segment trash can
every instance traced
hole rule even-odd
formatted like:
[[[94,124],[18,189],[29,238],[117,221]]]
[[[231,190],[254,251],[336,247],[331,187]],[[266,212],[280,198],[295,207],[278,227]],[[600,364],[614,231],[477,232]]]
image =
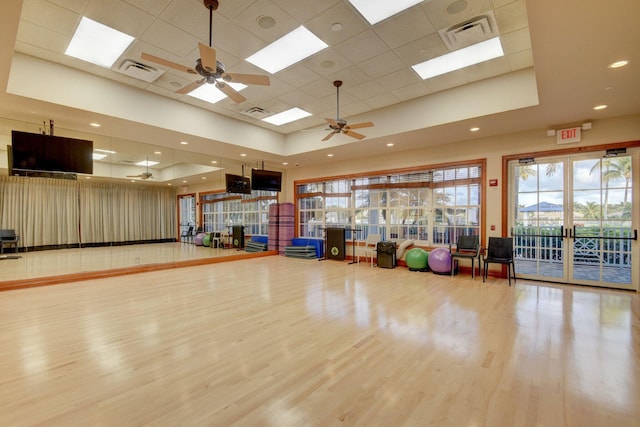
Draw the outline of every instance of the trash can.
[[[394,268],[396,265],[396,246],[395,242],[389,241],[383,241],[377,243],[377,266],[381,268]]]

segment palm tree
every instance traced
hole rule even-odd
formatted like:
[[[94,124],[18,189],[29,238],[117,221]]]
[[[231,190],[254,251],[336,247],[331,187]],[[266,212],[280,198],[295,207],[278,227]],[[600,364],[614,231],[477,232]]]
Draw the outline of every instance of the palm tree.
[[[625,185],[624,202],[628,202],[628,191],[632,176],[632,171],[631,156],[622,156],[624,157],[606,158],[595,163],[591,169],[590,174],[598,171],[602,168],[604,168],[601,178],[605,188],[605,194],[603,210],[603,217],[607,218],[609,183],[617,179],[624,178],[625,180]]]
[[[574,211],[582,215],[582,219],[587,220],[601,220],[601,207],[597,202],[589,201],[584,204],[577,202],[574,205]]]

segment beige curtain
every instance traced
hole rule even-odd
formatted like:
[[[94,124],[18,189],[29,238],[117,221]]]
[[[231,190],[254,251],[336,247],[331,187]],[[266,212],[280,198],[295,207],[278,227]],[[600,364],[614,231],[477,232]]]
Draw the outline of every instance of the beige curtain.
[[[0,180],[0,228],[7,229],[15,229],[20,236],[20,247],[26,247],[56,245],[73,245],[79,243],[79,235],[77,182],[73,181],[42,178],[3,176]]]
[[[20,247],[58,245],[93,244],[171,239],[177,237],[177,200],[175,191],[171,188],[142,184],[60,180],[46,178],[0,177],[0,228],[14,229],[21,236]]]

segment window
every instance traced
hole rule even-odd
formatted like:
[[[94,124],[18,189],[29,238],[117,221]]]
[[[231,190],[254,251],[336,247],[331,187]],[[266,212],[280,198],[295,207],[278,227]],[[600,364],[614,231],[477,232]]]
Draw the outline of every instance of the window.
[[[298,232],[300,237],[323,237],[322,229],[326,227],[345,227],[359,230],[357,238],[363,241],[369,233],[381,233],[383,240],[416,240],[426,245],[447,245],[454,242],[462,234],[479,234],[480,228],[482,164],[475,162],[469,165],[426,168],[422,170],[365,176],[349,177],[312,182],[296,183],[297,212],[299,228]],[[347,240],[352,237],[347,233]]]
[[[249,194],[231,194],[224,192],[203,194],[200,198],[202,209],[202,223],[205,232],[222,231],[229,231],[229,227],[236,225],[243,225],[245,233],[251,235],[268,235],[268,217],[269,205],[277,202],[277,193],[268,191],[253,191]]]

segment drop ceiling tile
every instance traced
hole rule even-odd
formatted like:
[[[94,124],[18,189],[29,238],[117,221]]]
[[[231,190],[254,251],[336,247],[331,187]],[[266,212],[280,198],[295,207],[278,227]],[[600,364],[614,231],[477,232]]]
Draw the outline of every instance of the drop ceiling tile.
[[[389,74],[380,77],[376,79],[380,85],[384,87],[387,91],[394,91],[399,89],[405,87],[418,83],[422,84],[422,80],[411,68],[404,68]]]
[[[343,1],[335,5],[304,24],[312,32],[330,46],[334,46],[370,28],[368,24],[348,6]],[[332,30],[333,24],[340,24],[342,28],[338,31]]]
[[[363,101],[373,109],[377,109],[396,104],[400,101],[396,96],[391,93],[383,93],[379,95],[366,99]]]
[[[172,54],[180,58],[187,56],[197,46],[198,40],[192,35],[181,30],[176,27],[161,20],[155,20],[139,39],[147,43]],[[167,59],[171,60],[163,55],[157,55]]]
[[[201,1],[187,0],[172,0],[170,4],[165,8],[159,16],[160,19],[174,26],[183,31],[192,35],[198,40],[206,44],[208,44],[210,34],[209,29],[209,13]],[[214,32],[214,41],[213,45],[215,46],[215,32],[219,29],[229,20],[214,11],[212,25]]]
[[[22,21],[19,26],[17,36],[17,42],[21,42],[23,46],[28,45],[39,50],[44,50],[52,52],[52,53],[61,54],[65,51],[70,39],[70,36],[58,33],[49,29],[27,21]],[[16,50],[27,53],[23,48],[20,48],[16,43]]]
[[[47,0],[48,4],[49,3],[55,4],[64,8],[75,12],[82,15],[82,12],[86,7],[90,0]],[[26,0],[23,2],[23,6],[29,2],[33,2],[35,0]],[[36,1],[42,1],[38,0]]]
[[[374,30],[387,45],[391,48],[395,48],[436,32],[433,26],[426,16],[421,8],[412,8],[375,26]]]
[[[302,64],[321,76],[327,76],[341,71],[352,66],[352,62],[345,58],[336,50],[330,47],[329,47],[302,61]]]
[[[311,82],[320,78],[320,75],[315,72],[305,65],[301,63],[297,63],[279,72],[278,73],[278,78],[282,79],[287,82],[294,87],[299,88]]]
[[[395,54],[408,66],[411,66],[444,54],[448,53],[449,51],[438,34],[433,34],[394,49]]]
[[[23,6],[21,21],[30,23],[50,30],[57,33],[71,37],[80,19],[79,14],[57,5],[43,0],[25,0]]]
[[[300,23],[271,0],[258,0],[239,14],[234,21],[245,29],[263,40],[268,44],[282,37],[300,26]],[[275,23],[274,27],[265,29],[259,25],[258,19],[262,17],[270,17],[274,19]]]
[[[492,77],[510,72],[509,63],[506,57],[497,58],[467,67],[462,70],[466,75],[469,83],[486,79]]]
[[[238,57],[245,59],[266,46],[268,43],[254,35],[234,22],[229,21],[222,27],[220,31],[215,34],[214,46],[234,53]]]
[[[392,90],[392,92],[398,99],[402,101],[406,101],[423,96],[425,96],[432,93],[424,82],[421,81],[398,89]]]
[[[222,0],[220,2],[218,10],[213,12],[223,16],[228,19],[233,19],[251,4],[256,0]],[[203,4],[199,0],[198,3]]]
[[[131,4],[136,7],[146,12],[155,16],[165,9],[172,1],[173,0],[125,0],[126,2]],[[194,2],[194,0],[189,0],[188,2],[191,6]],[[85,0],[80,0],[81,2]]]
[[[275,0],[273,1],[294,17],[300,22],[306,22],[322,12],[340,1],[341,0],[328,0],[308,2],[303,2],[299,0]]]
[[[361,83],[355,86],[349,86],[345,88],[345,91],[354,96],[359,100],[364,100],[385,93],[385,89],[378,82],[374,80],[369,80]]]
[[[495,10],[496,18],[501,34],[505,34],[514,31],[525,28],[528,26],[526,7],[523,0],[521,0],[506,5]]]
[[[402,69],[406,69],[406,65],[391,51],[387,51],[387,52],[362,62],[359,66],[369,77],[376,78]]]
[[[362,83],[371,79],[359,66],[353,66],[348,68],[327,76],[327,79],[333,84],[334,81],[339,80],[343,81],[343,87],[352,87]]]
[[[139,37],[142,33],[153,21],[153,16],[121,0],[93,0],[88,5],[84,13],[86,17],[132,36]]]
[[[368,30],[353,37],[335,46],[335,49],[347,59],[355,63],[367,60],[383,53],[389,50],[388,46],[381,40],[373,30]]]
[[[509,65],[511,71],[515,71],[531,67],[533,67],[534,63],[533,58],[533,54],[531,48],[526,50],[517,52],[507,56],[507,58]]]
[[[462,70],[458,70],[453,72],[442,75],[425,80],[424,82],[426,86],[430,91],[434,93],[442,91],[466,84],[468,83],[467,77],[466,73]]]
[[[531,43],[530,34],[528,28],[525,28],[505,34],[500,37],[501,44],[506,55],[517,52],[530,49],[531,47]]]

